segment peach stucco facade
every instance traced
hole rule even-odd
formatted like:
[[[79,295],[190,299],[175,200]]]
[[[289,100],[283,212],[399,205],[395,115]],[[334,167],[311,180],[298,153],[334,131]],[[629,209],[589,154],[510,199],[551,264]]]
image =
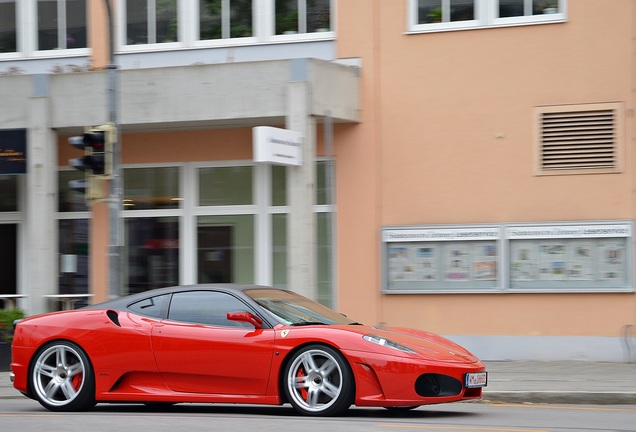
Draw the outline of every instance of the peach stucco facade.
[[[633,131],[634,39],[636,12],[634,2],[620,1],[600,12],[596,2],[571,0],[567,23],[407,35],[405,26],[406,2],[351,0],[339,3],[339,22],[356,21],[356,26],[341,25],[338,30],[338,58],[360,57],[362,66],[362,123],[339,133],[337,144],[338,176],[338,295],[340,308],[367,321],[422,327],[441,334],[462,335],[564,336],[620,336],[622,327],[636,322],[636,298],[633,293],[382,295],[380,288],[379,230],[382,226],[407,225],[606,220],[628,220],[634,217]],[[622,102],[625,110],[624,169],[619,174],[536,176],[533,110],[534,106]]]
[[[363,322],[422,328],[457,339],[486,359],[516,358],[511,352],[522,345],[557,347],[572,341],[581,359],[596,358],[581,348],[589,344],[592,352],[609,344],[619,353],[627,331],[636,323],[636,298],[630,273],[631,289],[615,290],[512,292],[506,290],[451,293],[386,293],[383,289],[383,258],[381,232],[384,227],[565,223],[582,224],[601,221],[629,223],[636,217],[634,161],[634,90],[636,86],[636,4],[629,0],[614,0],[601,11],[597,0],[568,0],[565,22],[432,32],[408,32],[407,0],[341,0],[336,2],[336,59],[353,62],[360,67],[360,122],[335,124],[333,138],[336,173],[336,279],[333,302],[340,311]],[[536,108],[607,103],[621,107],[617,151],[619,169],[611,173],[586,172],[568,175],[545,175],[538,170]],[[123,130],[122,164],[138,164],[252,160],[251,128],[148,132]],[[106,250],[108,239],[101,228],[107,221],[106,205],[94,206],[93,251]],[[94,285],[106,279],[104,255],[93,252]],[[59,166],[76,155],[66,143],[66,136],[58,137]],[[94,65],[98,70],[108,62],[103,41],[94,43]],[[323,129],[318,126],[317,155],[325,155]],[[108,297],[105,289],[95,291],[95,301]],[[94,40],[100,39],[99,27],[90,34]],[[633,261],[626,268],[633,273]]]

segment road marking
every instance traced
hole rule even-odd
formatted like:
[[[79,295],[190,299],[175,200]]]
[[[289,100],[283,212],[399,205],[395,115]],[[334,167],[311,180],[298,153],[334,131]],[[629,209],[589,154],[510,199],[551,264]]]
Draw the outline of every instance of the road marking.
[[[545,405],[533,404],[494,404],[494,403],[490,406],[497,407],[509,407],[543,409],[573,410],[586,411],[599,411],[622,412],[636,412],[636,409],[615,408],[595,407],[564,406]]]
[[[413,429],[442,430],[469,431],[480,431],[503,432],[549,432],[551,431],[540,429],[512,429],[508,428],[486,427],[468,427],[436,425],[412,425],[390,424],[380,424],[379,427]]]

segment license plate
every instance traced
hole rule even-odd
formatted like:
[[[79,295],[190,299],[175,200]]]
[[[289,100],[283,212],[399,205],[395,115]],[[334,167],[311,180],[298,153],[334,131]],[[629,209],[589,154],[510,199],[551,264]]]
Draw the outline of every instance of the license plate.
[[[470,373],[466,374],[465,379],[465,386],[468,388],[484,387],[487,386],[487,372],[481,372],[479,373]]]

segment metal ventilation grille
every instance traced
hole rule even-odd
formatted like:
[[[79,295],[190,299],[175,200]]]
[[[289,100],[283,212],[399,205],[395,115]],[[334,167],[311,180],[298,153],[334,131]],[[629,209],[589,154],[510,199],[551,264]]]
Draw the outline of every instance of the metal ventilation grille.
[[[560,112],[545,112],[541,114],[540,125],[540,141],[541,151],[540,162],[542,170],[600,169],[615,168],[617,164],[617,157],[616,110],[612,109],[600,110]]]

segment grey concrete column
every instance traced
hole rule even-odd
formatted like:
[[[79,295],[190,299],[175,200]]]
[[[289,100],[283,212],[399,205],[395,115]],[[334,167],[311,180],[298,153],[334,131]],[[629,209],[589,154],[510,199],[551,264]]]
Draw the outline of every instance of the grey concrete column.
[[[30,315],[49,311],[47,300],[44,296],[48,294],[57,294],[57,268],[56,261],[58,253],[57,240],[57,222],[55,216],[57,205],[57,144],[56,135],[50,126],[49,75],[33,75],[33,93],[28,102],[27,163],[25,218],[26,249],[23,255],[26,261],[24,267],[29,295],[26,312]]]
[[[311,97],[311,88],[308,77],[308,61],[304,59],[291,60],[291,80],[288,86],[286,128],[299,132],[304,136],[303,149],[303,164],[299,166],[291,166],[287,168],[287,194],[290,211],[287,226],[288,287],[292,290],[311,299],[317,299],[316,225],[314,214],[316,176],[315,167],[316,143],[316,119],[310,115]]]

